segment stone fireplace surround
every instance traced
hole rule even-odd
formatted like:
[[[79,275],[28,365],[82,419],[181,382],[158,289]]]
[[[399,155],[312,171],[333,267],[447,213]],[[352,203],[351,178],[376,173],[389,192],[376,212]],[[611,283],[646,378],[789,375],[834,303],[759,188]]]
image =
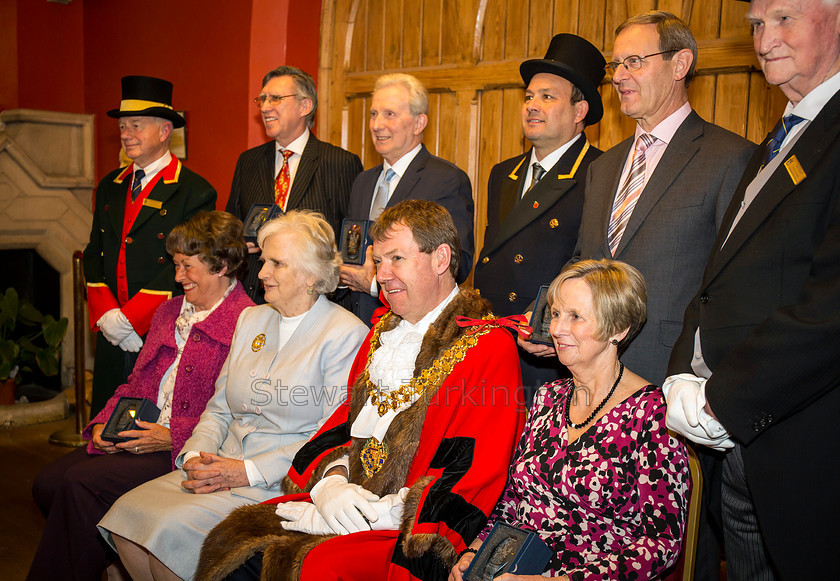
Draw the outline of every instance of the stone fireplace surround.
[[[62,386],[72,386],[74,361],[72,256],[75,250],[83,250],[89,238],[92,219],[91,202],[94,185],[94,168],[93,115],[64,113],[23,109],[0,111],[0,249],[33,248],[60,276],[60,313],[69,320],[68,332],[62,346]],[[87,331],[86,368],[91,369],[93,361],[92,339],[85,312],[85,327]]]

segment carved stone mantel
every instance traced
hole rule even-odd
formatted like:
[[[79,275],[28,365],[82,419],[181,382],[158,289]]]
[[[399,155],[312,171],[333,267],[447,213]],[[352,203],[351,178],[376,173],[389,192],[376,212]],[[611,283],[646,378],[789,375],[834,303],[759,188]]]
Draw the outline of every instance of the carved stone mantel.
[[[94,168],[93,115],[22,109],[0,111],[0,249],[32,248],[60,274],[60,312],[71,321],[62,349],[62,385],[72,385],[74,359],[72,273],[72,253],[84,249],[89,238],[92,219],[91,202],[94,185]],[[88,348],[86,366],[92,368],[92,349]]]

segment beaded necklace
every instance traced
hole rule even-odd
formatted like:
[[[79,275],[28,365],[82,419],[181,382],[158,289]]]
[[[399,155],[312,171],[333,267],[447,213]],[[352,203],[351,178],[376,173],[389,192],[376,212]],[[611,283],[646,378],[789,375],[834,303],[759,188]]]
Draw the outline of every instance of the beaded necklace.
[[[606,396],[596,408],[582,423],[576,424],[570,419],[570,409],[575,390],[574,383],[572,383],[572,390],[567,399],[565,410],[565,418],[567,425],[573,428],[578,429],[582,428],[591,422],[602,409],[614,393],[622,377],[624,369],[624,365],[620,361],[620,368],[618,376],[609,392]]]

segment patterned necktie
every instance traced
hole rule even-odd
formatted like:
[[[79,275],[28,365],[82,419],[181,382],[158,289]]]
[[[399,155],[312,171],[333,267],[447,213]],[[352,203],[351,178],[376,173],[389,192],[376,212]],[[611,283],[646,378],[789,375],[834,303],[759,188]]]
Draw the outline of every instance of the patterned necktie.
[[[532,177],[530,185],[528,191],[534,187],[540,180],[545,175],[546,171],[537,161],[532,164]]]
[[[294,152],[290,150],[280,150],[283,157],[283,164],[275,179],[275,183],[274,187],[275,193],[275,204],[285,211],[291,179],[288,161]]]
[[[778,153],[781,149],[782,143],[789,132],[792,128],[804,120],[803,118],[791,114],[780,119],[769,134],[770,138],[766,146],[763,159],[762,168],[766,166]]]
[[[638,138],[630,171],[623,186],[619,191],[614,201],[612,213],[608,231],[608,241],[611,253],[614,257],[617,247],[625,230],[630,217],[645,184],[645,150],[657,140],[656,137],[643,133]]]
[[[390,182],[396,175],[395,171],[390,167],[386,172],[383,180],[378,187],[372,203],[370,214],[370,220],[376,220],[384,210],[388,202],[389,196]]]
[[[132,197],[132,201],[136,201],[142,190],[142,186],[141,181],[145,174],[144,170],[140,169],[137,169],[134,174],[132,185],[131,193]]]

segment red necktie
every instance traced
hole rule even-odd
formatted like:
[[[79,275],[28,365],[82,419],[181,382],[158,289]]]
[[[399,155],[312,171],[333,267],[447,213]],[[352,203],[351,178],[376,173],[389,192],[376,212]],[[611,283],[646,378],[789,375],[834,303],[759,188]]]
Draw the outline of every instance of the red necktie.
[[[290,150],[281,151],[283,158],[283,164],[275,179],[275,204],[285,211],[291,181],[288,160],[292,156],[294,152]]]

